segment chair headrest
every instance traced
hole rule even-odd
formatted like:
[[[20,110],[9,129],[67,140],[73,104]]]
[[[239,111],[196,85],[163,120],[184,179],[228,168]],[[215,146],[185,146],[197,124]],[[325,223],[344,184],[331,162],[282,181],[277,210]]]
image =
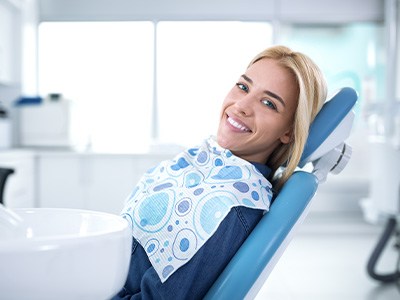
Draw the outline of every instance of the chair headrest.
[[[307,162],[314,161],[344,141],[349,136],[354,117],[354,113],[352,109],[356,103],[358,98],[357,92],[352,88],[346,87],[343,88],[324,104],[312,123],[309,130],[309,134],[299,165],[302,168]]]

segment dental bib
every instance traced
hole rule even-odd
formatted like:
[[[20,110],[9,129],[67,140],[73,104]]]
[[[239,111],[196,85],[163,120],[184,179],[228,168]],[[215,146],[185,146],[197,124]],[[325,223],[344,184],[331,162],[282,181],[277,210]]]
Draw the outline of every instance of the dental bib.
[[[140,180],[129,197],[126,205],[121,214],[131,225],[133,237],[142,245],[161,281],[165,282],[176,270],[188,262],[213,234],[229,212],[232,207],[243,206],[268,211],[272,195],[271,184],[252,164],[234,155],[230,151],[219,146],[213,137],[209,137],[199,148],[192,148],[179,154],[172,160],[163,161],[156,167],[146,172]]]

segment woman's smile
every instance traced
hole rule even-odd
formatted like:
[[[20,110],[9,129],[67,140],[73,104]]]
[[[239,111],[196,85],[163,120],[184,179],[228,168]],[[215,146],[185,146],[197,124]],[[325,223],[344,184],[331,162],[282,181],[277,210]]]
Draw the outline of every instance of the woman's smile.
[[[232,126],[228,126],[234,131],[245,132],[251,132],[251,130],[244,124],[239,120],[235,118],[231,117],[228,114],[227,117],[227,122]]]

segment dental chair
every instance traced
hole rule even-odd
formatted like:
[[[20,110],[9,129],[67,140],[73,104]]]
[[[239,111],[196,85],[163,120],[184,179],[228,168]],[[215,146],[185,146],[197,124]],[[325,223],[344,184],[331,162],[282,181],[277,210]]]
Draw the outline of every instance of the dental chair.
[[[308,214],[312,198],[316,192],[319,184],[325,181],[328,173],[338,174],[346,165],[351,155],[351,147],[342,142],[349,136],[354,118],[353,108],[358,98],[357,93],[351,88],[343,88],[328,101],[324,105],[311,125],[307,142],[299,165],[299,169],[311,164],[313,168],[312,172],[301,170],[295,172],[285,184],[275,199],[268,212],[263,217],[208,292],[205,299],[254,299],[289,243],[295,231]]]

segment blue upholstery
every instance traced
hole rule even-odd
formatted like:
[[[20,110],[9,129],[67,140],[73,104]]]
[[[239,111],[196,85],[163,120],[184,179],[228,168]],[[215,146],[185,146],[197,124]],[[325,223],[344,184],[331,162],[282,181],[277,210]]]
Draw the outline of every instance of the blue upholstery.
[[[311,155],[325,140],[333,131],[353,107],[357,101],[358,95],[354,89],[347,87],[342,89],[329,101],[325,103],[311,125],[309,131],[309,137],[305,146],[299,165],[303,167],[303,160]]]
[[[302,171],[297,171],[287,181],[276,198],[269,212],[265,214],[259,223],[219,277],[207,294],[205,299],[243,299],[249,296],[249,291],[255,286],[263,283],[289,241],[296,224],[301,222],[305,217],[310,203],[318,187],[318,180],[313,174]],[[330,101],[326,102],[311,126],[309,137],[302,157],[306,158],[318,148],[351,110],[357,100],[357,94],[352,88],[343,88]]]

